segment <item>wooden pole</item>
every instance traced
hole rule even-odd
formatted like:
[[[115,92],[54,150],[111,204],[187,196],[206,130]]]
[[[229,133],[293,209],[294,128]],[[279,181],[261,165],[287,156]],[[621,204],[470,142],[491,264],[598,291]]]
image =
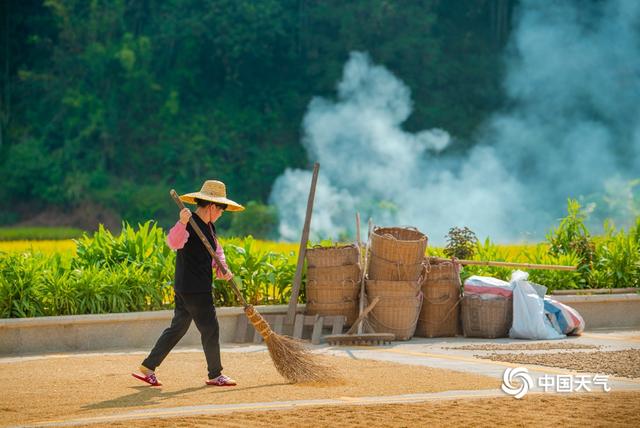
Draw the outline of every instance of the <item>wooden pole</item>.
[[[307,204],[307,208],[305,218],[300,244],[296,270],[292,286],[291,298],[289,304],[287,315],[287,322],[291,324],[294,320],[297,307],[297,303],[301,282],[302,272],[308,239],[309,235],[310,225],[313,207],[317,180],[319,169],[319,163],[315,163],[314,166],[310,190]]]
[[[455,262],[464,265],[478,265],[482,266],[505,267],[532,269],[554,270],[571,271],[577,270],[577,267],[573,266],[557,265],[532,264],[528,263],[507,262],[489,261],[464,260],[462,259],[451,259],[435,257],[430,257],[430,259],[435,259],[441,262]]]

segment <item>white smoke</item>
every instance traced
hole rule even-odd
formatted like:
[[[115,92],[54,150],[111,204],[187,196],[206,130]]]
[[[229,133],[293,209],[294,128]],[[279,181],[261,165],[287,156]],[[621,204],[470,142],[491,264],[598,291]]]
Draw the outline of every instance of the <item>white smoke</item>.
[[[567,197],[606,201],[622,193],[632,207],[635,199],[616,185],[640,176],[640,70],[639,39],[640,2],[620,0],[587,5],[581,2],[542,2],[523,0],[517,12],[508,54],[505,90],[510,110],[494,114],[478,133],[476,145],[463,157],[449,158],[445,149],[452,143],[448,133],[438,128],[410,134],[400,127],[412,112],[410,89],[383,67],[372,64],[367,54],[354,52],[346,64],[335,100],[313,98],[304,119],[304,144],[310,159],[321,164],[311,229],[313,239],[353,235],[355,211],[381,225],[408,225],[417,227],[439,244],[451,226],[468,226],[481,237],[488,236],[500,242],[541,238],[564,212]],[[280,231],[282,239],[298,240],[302,227],[311,177],[309,171],[289,170],[276,180],[271,197],[281,216]],[[624,221],[624,213],[612,212]]]

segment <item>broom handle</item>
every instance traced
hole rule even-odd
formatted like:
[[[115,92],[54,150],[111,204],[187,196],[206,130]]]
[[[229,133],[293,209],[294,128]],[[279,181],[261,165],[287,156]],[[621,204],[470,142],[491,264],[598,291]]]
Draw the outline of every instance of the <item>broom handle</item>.
[[[533,269],[558,270],[567,271],[574,271],[578,269],[574,266],[558,265],[532,264],[528,263],[505,262],[491,261],[482,261],[458,259],[450,259],[435,257],[429,257],[441,262],[451,262],[453,261],[462,265],[479,265],[483,266],[506,267]]]
[[[216,263],[217,267],[219,267],[223,274],[226,274],[228,271],[220,261],[218,257],[200,228],[191,215],[189,222],[196,233],[202,241],[204,245]],[[249,305],[247,303],[242,295],[235,281],[238,281],[234,275],[233,281],[227,279],[227,283],[230,284],[235,295],[245,308]],[[170,189],[170,194],[174,201],[179,206],[181,210],[185,208],[183,203],[174,189]]]

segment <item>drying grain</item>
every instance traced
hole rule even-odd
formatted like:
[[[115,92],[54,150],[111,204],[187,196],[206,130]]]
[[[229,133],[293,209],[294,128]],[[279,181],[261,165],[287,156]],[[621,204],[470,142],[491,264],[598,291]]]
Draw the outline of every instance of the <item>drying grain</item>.
[[[490,344],[465,345],[452,347],[443,347],[443,349],[460,350],[483,351],[519,350],[554,350],[559,349],[563,350],[584,349],[601,349],[602,346],[581,344],[575,344],[563,342],[541,342],[537,343],[530,343]]]
[[[640,392],[623,393],[559,394],[530,395],[519,401],[510,397],[486,399],[458,399],[449,401],[412,404],[395,404],[379,405],[299,408],[295,410],[241,412],[219,415],[154,420],[153,425],[160,428],[177,426],[187,428],[217,426],[226,428],[235,427],[317,427],[376,428],[380,427],[457,426],[543,426],[636,427],[640,425]],[[125,427],[149,427],[149,421],[127,421],[107,425]]]
[[[39,359],[0,363],[0,378],[2,382],[2,393],[0,397],[0,426],[29,424],[42,421],[75,419],[126,412],[138,409],[147,409],[214,404],[247,403],[344,397],[377,396],[457,390],[499,389],[500,381],[486,376],[425,367],[340,357],[319,357],[320,361],[331,367],[342,378],[340,382],[296,384],[287,383],[276,371],[268,353],[222,353],[224,372],[238,381],[238,387],[226,388],[205,386],[206,363],[202,352],[176,352],[170,354],[157,371],[158,376],[165,386],[161,388],[150,387],[130,376],[130,371],[135,370],[143,358],[143,354],[102,354]],[[24,383],[26,378],[40,380],[37,385]]]
[[[597,373],[633,378],[640,378],[640,349],[630,349],[620,351],[598,352],[555,353],[535,354],[516,353],[504,354],[493,353],[488,355],[475,355],[475,357],[519,364],[531,364],[545,366],[558,367],[575,370],[580,372]]]

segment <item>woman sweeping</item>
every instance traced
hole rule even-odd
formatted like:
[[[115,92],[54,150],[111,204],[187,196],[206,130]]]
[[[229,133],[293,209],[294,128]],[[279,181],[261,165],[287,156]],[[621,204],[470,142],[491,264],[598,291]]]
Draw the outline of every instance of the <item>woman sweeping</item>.
[[[215,266],[217,278],[229,280],[233,276],[226,265],[223,250],[217,239],[214,223],[220,218],[225,211],[243,211],[244,207],[226,197],[226,187],[220,180],[206,180],[200,191],[179,196],[183,202],[198,205],[193,218],[203,232],[227,273],[223,274],[188,221],[192,216],[192,212],[186,208],[180,211],[179,220],[166,236],[169,247],[177,251],[174,283],[175,309],[171,325],[162,333],[149,355],[139,367],[141,374],[131,373],[134,377],[154,386],[161,386],[154,371],[189,329],[192,319],[200,332],[202,344],[208,367],[208,376],[207,385],[220,386],[235,386],[236,382],[222,373],[219,339],[219,326],[213,301],[212,290],[213,267]]]

